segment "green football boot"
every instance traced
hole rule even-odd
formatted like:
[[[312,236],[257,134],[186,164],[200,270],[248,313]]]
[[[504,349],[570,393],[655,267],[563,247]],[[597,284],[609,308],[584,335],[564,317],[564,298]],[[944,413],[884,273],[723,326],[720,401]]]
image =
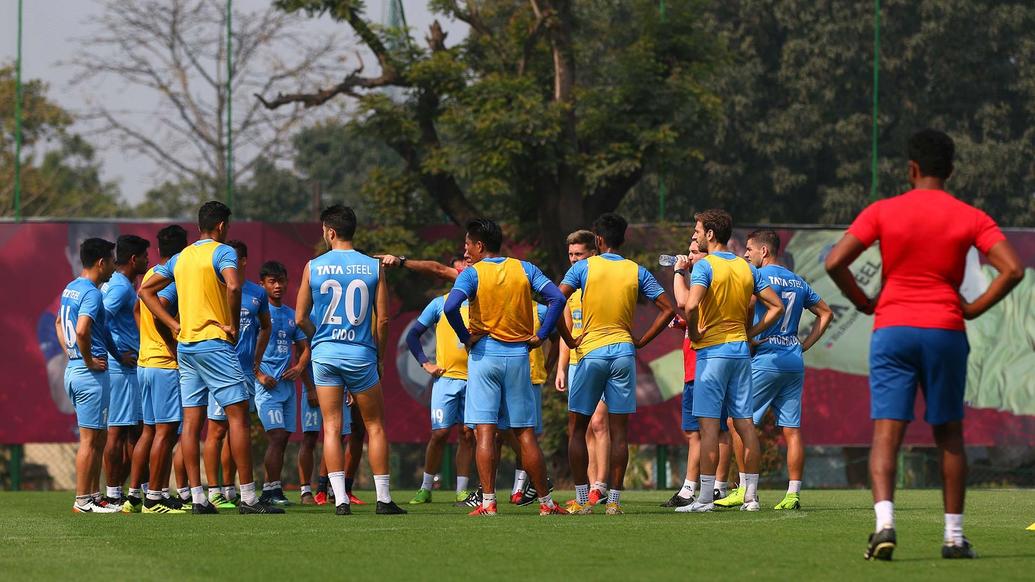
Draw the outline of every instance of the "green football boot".
[[[742,486],[730,492],[727,496],[722,499],[715,501],[714,506],[722,508],[731,508],[740,506],[744,503],[745,493],[745,488]]]
[[[776,510],[796,510],[801,509],[799,493],[789,493],[773,508]]]
[[[221,493],[209,498],[210,503],[218,509],[236,509],[237,505],[230,501]]]
[[[416,494],[413,499],[409,500],[409,504],[421,504],[430,503],[432,499],[432,495],[430,490],[421,488]]]

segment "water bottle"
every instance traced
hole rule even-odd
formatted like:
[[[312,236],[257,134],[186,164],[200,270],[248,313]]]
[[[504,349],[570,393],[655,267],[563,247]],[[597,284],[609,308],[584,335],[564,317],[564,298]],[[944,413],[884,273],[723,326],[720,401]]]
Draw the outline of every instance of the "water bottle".
[[[677,260],[676,256],[665,254],[661,254],[658,258],[658,264],[663,267],[670,267],[674,266]]]

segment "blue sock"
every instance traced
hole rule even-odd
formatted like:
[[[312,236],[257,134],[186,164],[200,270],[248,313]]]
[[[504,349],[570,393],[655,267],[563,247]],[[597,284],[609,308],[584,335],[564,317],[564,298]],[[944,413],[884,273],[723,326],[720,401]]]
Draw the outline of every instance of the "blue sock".
[[[327,493],[330,481],[328,476],[318,476],[318,483],[317,492]]]
[[[352,493],[354,478],[345,477],[344,481],[345,483],[345,487],[347,494],[351,495]]]

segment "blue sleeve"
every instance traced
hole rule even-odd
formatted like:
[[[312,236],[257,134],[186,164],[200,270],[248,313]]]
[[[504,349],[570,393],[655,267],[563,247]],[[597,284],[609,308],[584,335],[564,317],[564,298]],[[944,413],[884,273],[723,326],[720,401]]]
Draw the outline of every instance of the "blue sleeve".
[[[114,315],[120,311],[130,303],[132,298],[132,292],[131,288],[123,286],[119,286],[114,288],[109,287],[108,292],[103,295],[103,301],[105,309],[109,314]]]
[[[803,303],[804,309],[808,309],[819,303],[822,299],[811,287],[808,283],[803,281],[805,292],[804,294],[805,298]]]
[[[444,303],[443,310],[448,322],[456,333],[460,342],[466,344],[470,338],[470,334],[463,321],[460,309],[466,297],[463,291],[455,287],[450,292]],[[474,269],[465,269],[458,278],[457,284],[464,274]]]
[[[103,301],[100,290],[92,289],[86,292],[83,296],[80,304],[78,314],[80,317],[88,315],[95,323],[104,322],[100,312],[103,307]]]
[[[260,304],[256,315],[269,314],[270,310],[268,295],[265,290],[265,289],[260,286],[260,289],[262,289],[260,297]],[[294,316],[292,313],[292,319]]]
[[[170,302],[170,304],[175,305],[177,301],[177,293],[175,283],[171,283],[157,293],[159,298],[163,298]]]
[[[443,312],[443,306],[445,301],[444,297],[440,296],[432,300],[424,309],[416,321],[426,329],[436,325],[440,318]]]
[[[468,300],[474,299],[478,285],[477,271],[473,268],[465,268],[458,276],[455,282],[452,291],[458,291],[464,294]],[[444,306],[442,311],[448,311]]]
[[[228,245],[220,244],[213,253],[213,266],[217,273],[221,273],[224,269],[231,268],[236,270],[238,266],[236,252],[234,248]]]
[[[174,280],[174,270],[179,254],[176,254],[164,264],[158,265],[154,268],[154,273],[172,281]]]
[[[558,287],[548,280],[546,284],[540,291],[540,294],[547,300],[548,306],[547,312],[543,316],[543,320],[537,335],[541,339],[545,340],[553,331],[558,321],[562,314],[567,301],[565,297],[560,291]]]
[[[690,286],[697,285],[709,288],[712,280],[712,268],[710,263],[706,260],[699,260],[692,268]]]
[[[770,287],[770,285],[767,278],[763,277],[759,270],[752,265],[749,264],[754,280],[754,293],[758,293]]]
[[[103,336],[106,350],[114,359],[118,360],[121,358],[121,354],[117,346],[111,333],[110,327],[106,326],[103,332]]]
[[[537,314],[540,326],[545,321],[545,317],[548,312],[548,306],[537,302],[536,308],[537,306]]]
[[[544,287],[551,282],[542,272],[537,266],[525,261],[521,261],[522,266],[528,278],[533,291],[537,293],[541,292]]]
[[[644,267],[639,266],[639,287],[642,294],[652,301],[654,301],[665,292],[654,276]]]
[[[561,284],[567,285],[575,289],[582,289],[586,279],[586,275],[588,271],[588,263],[584,258],[572,265],[562,280]]]
[[[419,321],[411,328],[406,337],[406,343],[411,353],[418,362],[422,365],[429,361],[423,349],[420,339],[421,335],[428,329],[425,325]]]

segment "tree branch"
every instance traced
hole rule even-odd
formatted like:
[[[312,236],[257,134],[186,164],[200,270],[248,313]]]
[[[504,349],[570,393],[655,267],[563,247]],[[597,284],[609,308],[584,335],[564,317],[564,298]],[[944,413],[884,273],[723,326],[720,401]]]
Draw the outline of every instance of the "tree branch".
[[[364,70],[364,64],[360,58],[360,66],[355,70],[345,77],[343,81],[334,86],[311,93],[300,93],[288,94],[278,93],[277,97],[271,100],[267,100],[257,92],[255,96],[266,108],[272,110],[291,103],[301,103],[307,108],[322,105],[337,95],[344,94],[357,97],[356,89],[366,89],[396,85],[401,86],[393,70],[383,72],[381,76],[376,78],[361,77],[360,73]]]

